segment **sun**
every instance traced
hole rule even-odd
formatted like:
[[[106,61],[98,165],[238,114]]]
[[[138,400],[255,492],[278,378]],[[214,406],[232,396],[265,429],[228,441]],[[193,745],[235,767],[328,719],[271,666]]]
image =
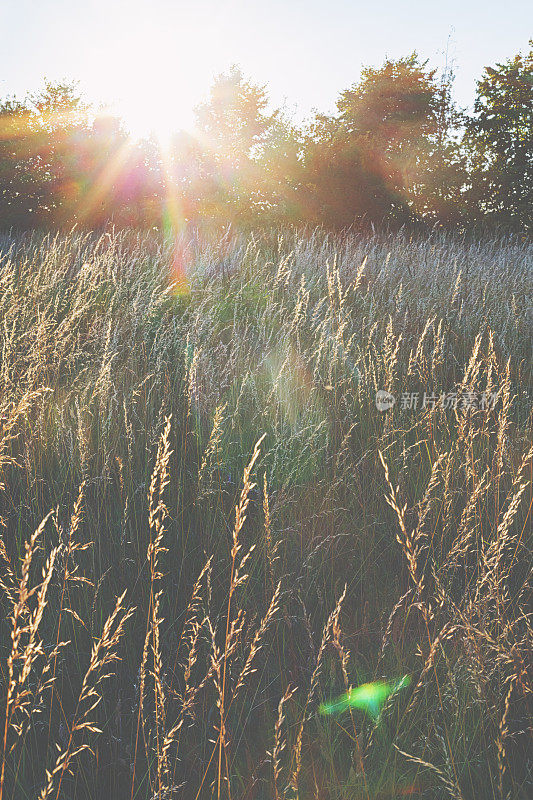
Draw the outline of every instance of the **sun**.
[[[153,138],[163,147],[169,145],[174,134],[181,130],[190,130],[193,124],[193,114],[191,109],[180,103],[170,103],[166,92],[163,88],[154,90],[152,86],[151,92],[137,95],[134,101],[129,102],[128,91],[125,98],[119,104],[119,112],[129,133],[134,139]]]
[[[193,110],[184,103],[170,100],[167,90],[163,87],[145,87],[136,82],[135,92],[131,91],[131,85],[124,86],[120,97],[115,104],[116,111],[122,119],[127,130],[134,139],[153,138],[163,145],[167,145],[175,133],[181,130],[190,130],[193,124]]]
[[[129,21],[129,25],[125,25],[120,40],[112,43],[112,59],[110,52],[111,43],[104,41],[91,69],[93,85],[99,96],[109,98],[109,103],[114,113],[121,117],[132,137],[138,139],[152,136],[158,140],[167,141],[176,131],[192,129],[194,122],[194,108],[201,100],[206,89],[197,69],[195,43],[198,37],[191,34],[187,37],[183,34],[178,37],[159,20],[144,17]]]

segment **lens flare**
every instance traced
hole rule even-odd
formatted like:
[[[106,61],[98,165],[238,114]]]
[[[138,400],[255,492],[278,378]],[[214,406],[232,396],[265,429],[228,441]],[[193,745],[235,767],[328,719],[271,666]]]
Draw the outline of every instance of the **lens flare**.
[[[121,144],[113,155],[109,157],[105,165],[102,169],[86,192],[85,196],[81,199],[77,208],[77,216],[80,221],[86,221],[107,198],[112,195],[115,184],[123,174],[131,154],[132,146],[132,139],[127,139]]]
[[[187,226],[187,221],[185,217],[182,200],[179,195],[174,184],[172,159],[170,149],[170,143],[158,142],[161,161],[164,190],[164,204],[162,214],[162,220],[163,230],[166,236],[171,236],[174,240],[174,244],[170,275],[171,284],[176,295],[184,296],[190,293],[188,274],[188,270],[190,266],[191,256],[186,244],[185,237]]]
[[[406,675],[401,678],[393,681],[378,681],[361,685],[352,689],[333,702],[322,704],[318,711],[324,715],[332,715],[341,713],[349,708],[357,708],[370,714],[376,720],[384,704],[389,697],[401,689],[410,686],[411,678]]]

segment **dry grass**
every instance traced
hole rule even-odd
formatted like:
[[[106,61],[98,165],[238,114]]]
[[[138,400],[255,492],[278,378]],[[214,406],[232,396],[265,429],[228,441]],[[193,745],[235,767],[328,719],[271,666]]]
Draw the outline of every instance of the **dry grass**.
[[[173,243],[151,233],[0,237],[0,586],[4,610],[1,641],[2,725],[0,798],[216,798],[337,799],[401,797],[526,799],[533,793],[532,731],[531,518],[532,493],[531,404],[531,247],[515,240],[462,241],[437,233],[424,240],[390,237],[332,239],[319,232],[302,235],[289,231],[279,235],[182,243],[191,265],[187,286],[172,283]],[[317,714],[319,704],[362,683],[409,674],[411,687],[393,691],[375,718],[354,708],[332,718]],[[493,397],[490,403],[402,408],[402,392],[438,397],[452,393]],[[380,413],[374,402],[378,388],[399,398],[393,409]]]

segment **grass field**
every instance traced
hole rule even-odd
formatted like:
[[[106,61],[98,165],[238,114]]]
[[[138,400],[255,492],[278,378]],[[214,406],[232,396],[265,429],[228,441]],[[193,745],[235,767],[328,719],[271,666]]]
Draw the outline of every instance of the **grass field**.
[[[178,249],[188,275],[174,269],[175,245],[154,233],[0,236],[0,511],[2,527],[1,719],[2,757],[0,798],[281,800],[344,800],[398,798],[524,799],[533,797],[531,570],[532,245],[515,240],[468,241],[437,233],[420,240],[406,235],[334,238],[287,233],[184,243]],[[378,389],[393,394],[395,406],[380,412],[375,402]]]

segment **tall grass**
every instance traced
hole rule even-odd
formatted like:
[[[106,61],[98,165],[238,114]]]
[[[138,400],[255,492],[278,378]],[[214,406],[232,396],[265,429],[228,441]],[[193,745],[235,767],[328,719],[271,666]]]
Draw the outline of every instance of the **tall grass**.
[[[440,233],[418,240],[402,235],[335,239],[316,232],[174,242],[155,234],[124,233],[4,236],[0,238],[0,461],[2,633],[0,643],[2,728],[0,798],[300,798],[529,798],[533,792],[532,731],[531,518],[532,273],[530,244],[516,240],[461,240]],[[337,715],[319,715],[319,705],[364,683],[407,675],[412,684],[398,683],[376,716],[354,708]],[[381,388],[398,398],[393,408],[379,412],[374,398]],[[403,407],[402,394],[419,392],[417,408]],[[421,402],[458,392],[459,403]]]

